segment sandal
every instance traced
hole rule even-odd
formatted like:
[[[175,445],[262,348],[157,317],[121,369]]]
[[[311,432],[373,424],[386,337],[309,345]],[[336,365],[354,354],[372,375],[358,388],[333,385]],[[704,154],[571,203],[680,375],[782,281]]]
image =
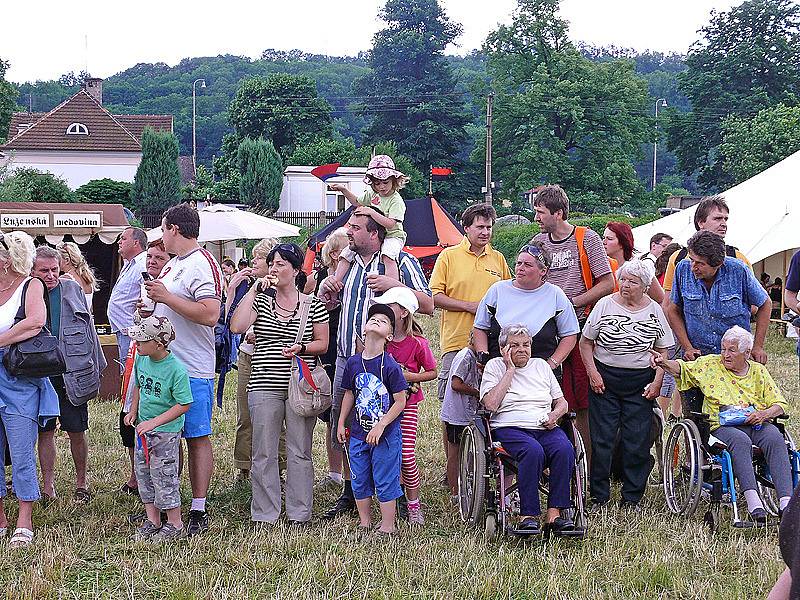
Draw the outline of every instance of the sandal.
[[[120,487],[119,491],[124,495],[130,495],[134,496],[138,498],[139,494],[138,487],[132,487],[126,482]],[[77,495],[77,489],[76,492]]]
[[[34,534],[32,530],[25,528],[17,528],[14,532],[9,544],[9,547],[14,548],[18,548],[30,545],[32,542]]]
[[[90,494],[86,488],[76,488],[74,495],[74,502],[81,504],[86,504],[90,502],[91,498]]]

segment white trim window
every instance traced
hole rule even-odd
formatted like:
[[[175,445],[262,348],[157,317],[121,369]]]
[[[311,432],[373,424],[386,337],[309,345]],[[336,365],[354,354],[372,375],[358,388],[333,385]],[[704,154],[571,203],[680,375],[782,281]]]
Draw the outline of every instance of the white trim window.
[[[69,125],[66,130],[65,135],[88,135],[89,133],[87,126],[81,123],[76,122]]]

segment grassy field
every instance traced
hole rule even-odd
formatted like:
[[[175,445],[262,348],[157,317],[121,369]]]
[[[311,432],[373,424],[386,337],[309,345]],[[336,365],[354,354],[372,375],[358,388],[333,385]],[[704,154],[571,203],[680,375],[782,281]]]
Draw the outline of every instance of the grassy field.
[[[666,515],[661,488],[650,488],[641,515],[621,514],[614,509],[591,521],[588,540],[522,544],[511,540],[487,544],[480,533],[465,528],[449,505],[448,492],[437,484],[443,470],[437,403],[433,386],[429,384],[421,411],[418,457],[423,477],[422,497],[427,524],[418,530],[403,528],[399,537],[386,543],[377,539],[355,540],[355,521],[343,518],[329,524],[315,519],[313,527],[301,532],[281,526],[256,530],[249,521],[249,489],[235,485],[232,461],[235,406],[231,380],[224,407],[215,416],[214,446],[217,466],[208,505],[213,523],[207,535],[171,545],[155,546],[131,541],[132,529],[125,516],[140,509],[137,501],[115,492],[125,478],[126,458],[116,433],[118,404],[97,402],[91,406],[90,473],[93,501],[80,507],[70,502],[74,478],[66,435],[57,435],[59,463],[57,486],[61,499],[48,507],[35,508],[36,539],[31,548],[15,551],[0,547],[0,573],[6,598],[258,598],[262,597],[393,598],[417,597],[538,598],[763,598],[782,569],[775,529],[734,531],[727,521],[712,538],[702,526],[700,513],[691,521]],[[769,341],[770,370],[797,412],[798,370],[792,343],[771,334]],[[325,470],[322,426],[315,430],[315,465],[320,478]],[[337,495],[332,492],[315,497],[315,514],[322,512]],[[429,318],[423,321],[437,349],[435,321]],[[190,497],[188,482],[183,481],[185,508]],[[14,500],[8,502],[9,517],[16,516]]]

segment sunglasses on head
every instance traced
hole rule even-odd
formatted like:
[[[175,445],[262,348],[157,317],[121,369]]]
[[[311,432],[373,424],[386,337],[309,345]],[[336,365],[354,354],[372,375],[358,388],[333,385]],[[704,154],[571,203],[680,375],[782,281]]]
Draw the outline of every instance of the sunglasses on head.
[[[302,259],[298,254],[297,249],[293,244],[284,243],[275,247],[276,251],[286,252],[292,254],[294,257]]]
[[[529,254],[538,260],[545,268],[549,268],[549,262],[546,257],[542,250],[539,246],[527,244],[520,248],[519,254],[524,252]]]

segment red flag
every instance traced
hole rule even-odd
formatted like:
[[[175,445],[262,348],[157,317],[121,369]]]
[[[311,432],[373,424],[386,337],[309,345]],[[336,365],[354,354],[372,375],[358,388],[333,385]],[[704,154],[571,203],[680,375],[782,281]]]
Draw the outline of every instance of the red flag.
[[[333,163],[319,166],[312,169],[311,174],[323,181],[327,181],[327,179],[334,177],[339,176],[337,171],[340,166],[340,163]]]
[[[313,379],[311,371],[308,365],[304,360],[297,356],[294,356],[299,368],[298,375],[298,381],[307,380],[309,385],[314,391],[318,391],[318,388]]]
[[[143,451],[145,462],[145,464],[149,465],[149,452],[146,439],[144,434],[140,435],[137,435],[137,442],[139,446]]]
[[[435,168],[431,167],[431,175],[432,179],[437,180],[444,179],[453,174],[452,168]]]

